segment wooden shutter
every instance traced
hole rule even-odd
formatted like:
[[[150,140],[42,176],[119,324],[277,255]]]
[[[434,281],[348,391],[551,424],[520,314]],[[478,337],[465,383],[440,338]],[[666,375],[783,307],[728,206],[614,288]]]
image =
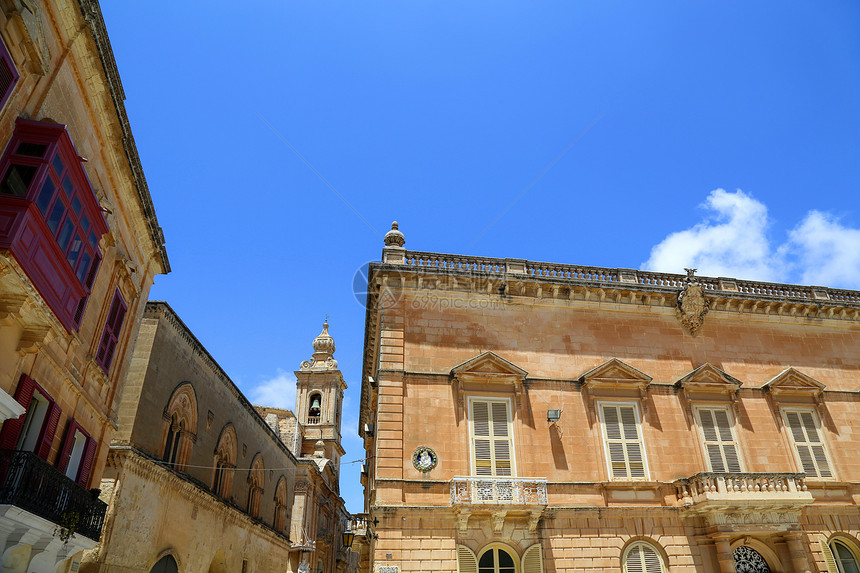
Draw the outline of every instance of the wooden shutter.
[[[826,569],[826,573],[840,573],[834,556],[830,548],[824,535],[817,535],[819,546],[825,561]]]
[[[92,470],[98,443],[93,439],[88,437],[86,441],[86,446],[82,457],[81,466],[78,473],[77,482],[82,487],[87,488]]]
[[[50,401],[43,426],[39,441],[37,443],[37,448],[35,454],[44,460],[48,459],[59,422],[61,410],[55,402]]]
[[[711,472],[741,472],[738,454],[738,448],[733,436],[731,420],[728,410],[722,408],[698,408],[700,426],[704,442],[704,448],[710,464]]]
[[[512,461],[513,453],[508,405],[507,401],[491,401],[473,400],[472,405],[472,422],[475,476],[509,476],[513,475]]]
[[[471,549],[463,545],[458,545],[457,550],[458,572],[461,573],[477,573],[478,569],[478,564],[477,559],[474,553]]]
[[[601,406],[610,470],[612,479],[641,479],[646,478],[644,454],[644,450],[640,434],[637,413],[634,405],[615,405],[605,404]]]
[[[663,573],[662,561],[656,550],[650,544],[638,542],[634,544],[632,548],[628,551],[624,564],[624,573]]]
[[[821,440],[815,420],[811,411],[804,411],[786,410],[784,414],[792,436],[803,471],[810,477],[832,477],[823,441]]]
[[[114,295],[96,356],[96,360],[107,372],[110,368],[126,311],[126,306],[118,289],[117,289]]]
[[[2,431],[0,431],[0,450],[15,450],[26,417],[26,413],[15,419],[8,419],[3,424]],[[26,375],[22,374],[14,397],[17,402],[26,409],[28,409],[37,385],[33,379]]]
[[[0,108],[1,110],[10,96],[19,78],[19,75],[16,69],[13,61],[4,42],[0,38]]]
[[[72,419],[69,422],[63,441],[60,454],[57,460],[56,466],[59,471],[64,473],[68,465],[74,443],[76,432],[80,427],[76,420]]]
[[[542,554],[542,549],[540,544],[535,544],[524,551],[521,563],[521,569],[522,573],[543,573]]]

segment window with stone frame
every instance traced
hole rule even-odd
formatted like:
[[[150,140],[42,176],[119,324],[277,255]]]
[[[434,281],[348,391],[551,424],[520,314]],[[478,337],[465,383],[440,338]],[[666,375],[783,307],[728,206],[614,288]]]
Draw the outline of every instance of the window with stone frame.
[[[836,570],[831,573],[860,573],[860,565],[858,565],[857,549],[854,544],[840,538],[836,538],[831,541],[829,545],[833,560],[832,560]],[[831,563],[829,559],[826,559],[829,571]]]
[[[659,551],[649,543],[639,541],[631,544],[625,551],[623,558],[623,573],[665,573],[665,567]]]
[[[260,517],[260,504],[265,485],[265,477],[264,466],[262,457],[258,452],[253,461],[248,475],[249,493],[248,491],[247,513],[253,517]]]
[[[163,414],[165,425],[162,441],[162,459],[177,469],[182,470],[186,467],[190,456],[192,445],[195,439],[197,424],[197,400],[193,387],[190,382],[185,382],[175,389]]]
[[[643,480],[648,478],[648,471],[639,415],[637,404],[629,402],[598,402],[607,463],[610,479],[615,480]]]
[[[107,373],[109,372],[119,339],[120,332],[123,324],[127,308],[119,289],[116,288],[112,301],[96,355],[96,361],[103,369]]]
[[[697,406],[695,410],[701,440],[710,472],[742,472],[737,440],[734,431],[733,417],[727,407],[715,406]]]
[[[472,460],[472,471],[474,476],[507,477],[515,475],[514,447],[510,400],[503,398],[485,398],[471,397],[469,401],[469,424]]]
[[[9,419],[4,422],[0,434],[0,450],[24,450],[32,452],[44,460],[48,459],[59,422],[61,413],[61,409],[47,392],[29,376],[22,374],[13,399],[26,409],[25,414],[15,419]]]
[[[782,414],[792,440],[797,458],[802,470],[808,477],[827,478],[832,478],[833,474],[817,416],[812,409],[794,408],[782,408]]]
[[[215,453],[214,462],[215,467],[212,485],[212,489],[215,494],[225,499],[229,499],[232,491],[232,482],[238,451],[236,434],[232,424],[228,424],[222,430]]]
[[[0,110],[2,110],[12,93],[20,77],[15,66],[4,40],[0,37]]]
[[[285,532],[288,522],[288,516],[287,481],[285,477],[281,476],[278,481],[274,497],[275,507],[273,521],[273,528],[279,532]]]
[[[84,488],[88,487],[97,448],[97,443],[83,428],[76,420],[72,419],[69,422],[57,462],[57,469]]]

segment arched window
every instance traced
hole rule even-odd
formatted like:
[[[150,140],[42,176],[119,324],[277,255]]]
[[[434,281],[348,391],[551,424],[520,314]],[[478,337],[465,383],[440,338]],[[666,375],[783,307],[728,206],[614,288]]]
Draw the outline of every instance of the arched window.
[[[665,568],[659,552],[655,547],[648,543],[639,541],[631,544],[625,551],[623,561],[623,569],[624,573],[665,573]]]
[[[839,573],[860,573],[860,567],[857,560],[856,553],[853,547],[846,542],[840,539],[834,539],[830,544],[830,548],[834,556]]]
[[[166,422],[163,434],[163,460],[181,470],[187,466],[192,444],[196,440],[197,418],[197,400],[193,387],[190,383],[186,382],[179,385],[174,391],[162,416]]]
[[[275,508],[273,522],[273,526],[276,531],[281,532],[285,530],[287,523],[287,484],[285,476],[281,476],[278,482],[276,489],[274,501],[275,501]]]
[[[478,560],[478,573],[517,573],[516,560],[514,556],[506,550],[497,546],[493,546],[485,551]]]
[[[263,496],[263,490],[266,484],[266,473],[263,467],[263,456],[257,454],[251,464],[251,469],[248,473],[248,514],[252,517],[260,517],[260,500]]]
[[[215,469],[212,488],[215,494],[223,498],[228,498],[232,489],[232,484],[233,470],[236,466],[237,450],[237,440],[235,431],[232,424],[228,423],[222,430],[215,453],[214,463]]]
[[[315,393],[310,395],[308,413],[308,424],[316,424],[320,423],[321,411],[321,394]]]
[[[178,573],[178,566],[174,557],[168,554],[163,557],[154,565],[150,571],[150,573]]]

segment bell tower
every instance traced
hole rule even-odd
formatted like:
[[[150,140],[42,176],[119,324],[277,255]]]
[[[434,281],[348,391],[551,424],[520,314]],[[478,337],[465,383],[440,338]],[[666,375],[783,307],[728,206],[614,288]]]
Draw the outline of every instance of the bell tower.
[[[322,457],[332,460],[335,473],[339,475],[340,458],[345,453],[341,443],[341,423],[344,392],[347,386],[333,356],[336,344],[328,332],[329,323],[325,320],[321,334],[314,339],[312,359],[301,362],[300,370],[294,372],[297,379],[296,415],[305,430],[301,448],[301,457]]]

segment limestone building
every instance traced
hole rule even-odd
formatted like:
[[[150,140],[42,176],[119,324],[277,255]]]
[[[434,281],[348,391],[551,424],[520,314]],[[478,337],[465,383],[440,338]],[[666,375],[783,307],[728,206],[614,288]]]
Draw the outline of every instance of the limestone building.
[[[827,288],[778,284],[674,274],[407,251],[397,225],[386,236],[382,262],[370,265],[360,421],[367,454],[361,570],[376,573],[431,571],[473,573],[611,572],[639,573],[858,572],[860,543],[860,292]]]
[[[291,566],[290,532],[296,473],[296,457],[267,424],[171,308],[165,302],[149,302],[143,318],[119,412],[118,429],[112,441],[101,488],[109,507],[100,545],[86,554],[79,571],[166,573],[206,572],[213,573],[241,572],[252,573],[296,571]]]
[[[0,3],[0,172],[0,456],[0,563],[6,572],[32,573],[76,570],[82,550],[93,547],[99,538],[106,507],[90,489],[98,489],[117,415],[118,403],[133,341],[154,276],[170,271],[164,243],[129,126],[122,88],[98,3],[94,0],[51,2],[4,0]]]

